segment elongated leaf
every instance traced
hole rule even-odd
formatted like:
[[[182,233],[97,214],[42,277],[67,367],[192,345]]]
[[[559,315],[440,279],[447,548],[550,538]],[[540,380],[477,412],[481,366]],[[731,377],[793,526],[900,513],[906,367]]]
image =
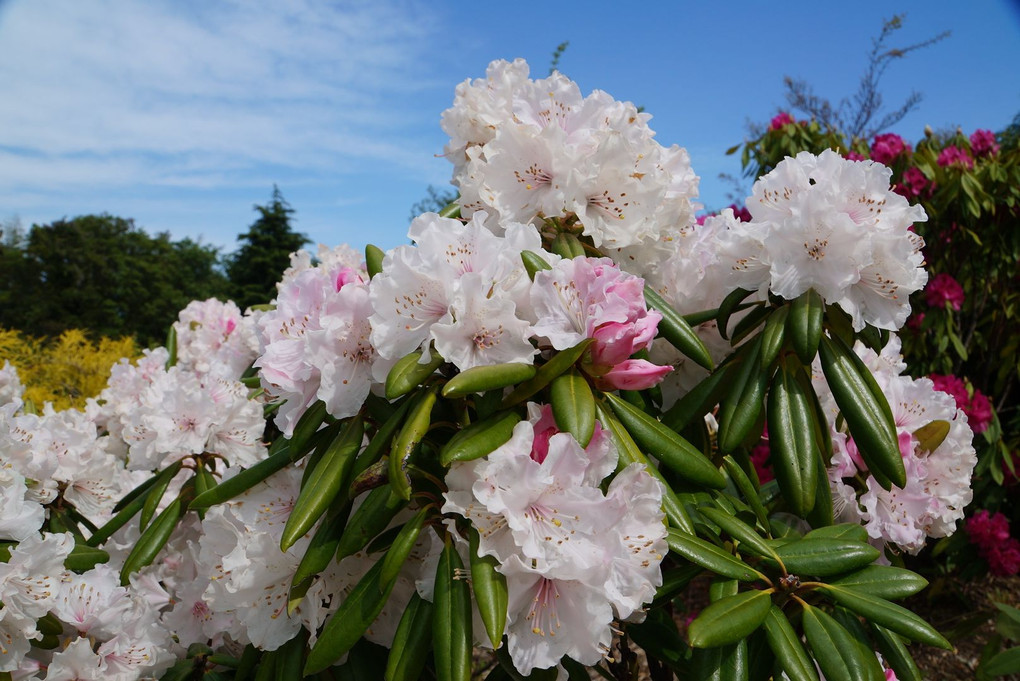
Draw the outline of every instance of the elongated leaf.
[[[451,540],[448,536],[437,567],[435,582],[433,624],[433,650],[438,681],[471,681],[472,623],[470,600],[467,582],[462,578],[463,564]]]
[[[763,579],[763,575],[721,548],[695,536],[685,534],[669,528],[666,539],[670,551],[678,554],[690,562],[697,564],[719,575],[747,582]]]
[[[590,386],[582,375],[573,368],[553,380],[551,384],[551,401],[553,414],[556,424],[560,431],[571,433],[582,448],[587,446],[594,432],[595,422],[595,402]]]
[[[382,565],[381,561],[375,563],[355,586],[327,623],[308,655],[304,669],[305,676],[320,672],[331,666],[353,647],[378,616],[388,599],[395,582],[385,585],[380,582],[380,574]]]
[[[133,489],[126,495],[114,506],[113,511],[118,512],[124,508],[132,501],[142,495],[165,478],[172,478],[180,469],[184,460],[178,460]]]
[[[334,503],[334,507],[327,514],[326,518],[319,526],[313,535],[292,579],[288,603],[289,615],[298,606],[310,587],[315,576],[327,568],[335,553],[351,510],[351,504],[348,502],[341,504]]]
[[[176,365],[178,356],[178,342],[176,329],[175,325],[171,325],[168,330],[165,346],[168,352],[168,357],[164,367],[168,370]]]
[[[437,398],[436,388],[432,387],[424,393],[419,401],[411,407],[406,421],[396,438],[389,459],[389,482],[395,493],[406,501],[410,499],[411,491],[411,485],[407,470],[413,452],[427,432],[431,424],[431,414]]]
[[[764,623],[764,627],[769,645],[790,681],[818,681],[819,678],[814,665],[804,648],[798,635],[780,608],[772,604]]]
[[[861,568],[875,561],[881,553],[871,545],[839,539],[812,538],[799,540],[783,545],[776,550],[789,572],[798,575],[828,576],[844,573]]]
[[[923,681],[922,675],[906,646],[898,635],[881,626],[870,622],[870,627],[876,643],[886,662],[894,671],[899,681]]]
[[[378,247],[372,244],[365,245],[365,259],[367,272],[371,278],[382,271],[382,265],[385,255],[384,251]]]
[[[546,363],[539,367],[534,377],[521,383],[503,400],[503,407],[509,407],[518,404],[535,394],[545,387],[575,364],[594,341],[594,339],[588,338],[572,347],[556,353]]]
[[[362,549],[385,528],[407,502],[394,492],[391,486],[381,486],[370,491],[360,506],[353,513],[337,546],[336,557],[338,561]]]
[[[644,289],[644,296],[647,305],[659,312],[662,316],[657,328],[660,335],[683,354],[699,365],[711,371],[716,367],[708,350],[701,339],[684,318],[650,286],[646,285]]]
[[[862,591],[878,598],[889,600],[897,600],[911,596],[921,591],[928,585],[928,581],[920,575],[905,569],[891,566],[871,565],[845,576],[828,580],[829,585],[852,588],[857,591]]]
[[[632,463],[640,463],[644,465],[649,473],[663,484],[663,509],[671,525],[691,535],[695,534],[695,528],[689,516],[670,485],[663,477],[660,471],[650,463],[645,455],[638,447],[622,424],[615,418],[610,410],[605,409],[603,405],[597,402],[596,407],[599,422],[608,427],[618,451],[618,462],[617,469],[621,470]]]
[[[551,251],[565,259],[571,259],[585,256],[585,250],[583,245],[574,234],[563,232],[559,232],[554,238],[551,244]]]
[[[929,453],[935,451],[944,441],[950,431],[950,422],[943,420],[935,420],[914,431],[913,435],[918,441],[918,446],[920,451]]]
[[[472,424],[454,435],[440,451],[440,462],[446,467],[454,461],[469,461],[486,456],[510,440],[514,429],[521,418],[516,412],[506,411],[497,414],[489,418]]]
[[[177,498],[163,511],[156,518],[142,534],[126,558],[120,574],[121,585],[126,586],[129,582],[130,575],[151,563],[168,541],[184,511],[181,498]]]
[[[745,548],[760,556],[770,557],[779,562],[779,557],[775,550],[765,542],[755,530],[738,519],[716,509],[708,507],[702,507],[697,510],[711,521],[718,525],[733,538],[740,542],[740,548]]]
[[[96,564],[107,563],[110,558],[109,554],[104,550],[96,548],[83,544],[76,543],[69,555],[65,558],[64,565],[67,569],[79,573],[83,573],[93,568]]]
[[[785,338],[786,321],[790,310],[789,306],[783,306],[773,311],[769,316],[763,331],[763,341],[761,349],[762,366],[769,366],[775,360],[783,346]]]
[[[308,639],[308,630],[302,627],[296,636],[279,648],[277,652],[277,659],[275,667],[275,681],[301,681],[302,675],[303,660]]]
[[[948,650],[952,650],[952,645],[930,625],[914,613],[907,609],[864,591],[848,587],[829,584],[820,588],[837,603],[864,616],[870,620],[910,639]]]
[[[858,652],[853,637],[840,625],[822,610],[806,605],[802,617],[802,625],[809,644],[816,660],[827,681],[867,681],[863,665],[853,657]]]
[[[382,566],[380,576],[381,583],[386,584],[395,580],[414,546],[424,525],[429,509],[423,506],[402,528],[394,539],[381,562]]]
[[[993,677],[1020,673],[1020,647],[1013,647],[1000,652],[983,664],[980,668],[986,675]]]
[[[772,383],[768,399],[769,441],[773,469],[783,495],[796,515],[805,516],[814,508],[818,469],[816,461],[822,454],[815,449],[815,437],[814,410],[801,385],[784,366],[777,374]]]
[[[505,576],[496,569],[499,563],[493,556],[479,556],[479,538],[477,532],[472,526],[469,537],[469,556],[472,584],[476,602],[487,634],[494,649],[499,647],[506,626],[508,603],[508,592]]]
[[[749,635],[763,623],[770,610],[772,590],[751,590],[721,599],[707,606],[689,626],[688,635],[692,647],[703,648],[720,646],[735,643]]]
[[[415,590],[402,616],[397,628],[387,661],[384,681],[416,681],[420,678],[431,647],[432,638],[431,634],[433,619],[433,603],[423,600]]]
[[[550,269],[552,268],[541,255],[528,250],[522,250],[521,256],[524,266],[530,278],[533,280],[537,272]]]
[[[229,500],[245,492],[296,460],[288,446],[284,446],[274,454],[263,460],[253,466],[222,482],[214,488],[207,491],[193,499],[189,505],[189,509],[203,509]]]
[[[698,419],[703,419],[712,409],[729,389],[735,373],[745,356],[741,355],[721,365],[718,369],[700,382],[663,414],[661,418],[662,423],[676,432],[680,432],[691,423]]]
[[[433,348],[430,353],[430,361],[421,363],[422,352],[418,350],[410,353],[397,361],[388,374],[385,383],[385,394],[388,399],[392,400],[404,395],[420,385],[423,381],[434,373],[444,361],[442,357]]]
[[[863,526],[857,523],[842,523],[837,525],[833,525],[817,528],[810,531],[804,535],[804,539],[815,538],[842,539],[863,543],[867,543],[869,539],[867,531]]]
[[[517,362],[473,367],[456,375],[443,386],[442,395],[447,398],[459,397],[473,393],[481,393],[502,388],[529,380],[535,376],[536,370],[532,364],[521,363]]]
[[[458,199],[452,201],[439,211],[438,215],[444,218],[459,219],[461,216],[461,206]]]
[[[754,291],[738,288],[728,294],[719,307],[718,312],[717,320],[719,332],[723,339],[729,340],[728,328],[729,319],[733,312],[737,310],[740,303],[753,293]]]
[[[763,528],[769,528],[768,516],[759,496],[758,490],[741,467],[731,455],[723,458],[724,465],[730,478],[748,503]]]
[[[693,482],[715,488],[724,488],[726,479],[704,454],[656,419],[636,407],[613,395],[606,393],[605,397],[613,411],[630,434],[642,447],[679,475]]]
[[[862,457],[873,473],[879,473],[901,489],[906,483],[906,474],[891,410],[885,397],[871,373],[858,356],[838,338],[831,339],[822,337],[820,347],[822,369],[829,387]],[[875,476],[881,485],[882,480]]]
[[[296,456],[303,456],[309,452],[314,445],[310,442],[312,437],[320,428],[326,415],[326,404],[321,400],[316,400],[299,419],[293,430],[290,440],[290,451]]]
[[[407,412],[414,400],[410,398],[405,398],[396,409],[385,421],[371,438],[368,444],[355,461],[352,473],[352,478],[359,476],[371,466],[378,462],[382,456],[388,452],[394,436],[403,425]],[[353,499],[356,495],[348,494],[348,498]]]
[[[720,449],[725,452],[732,451],[746,439],[756,424],[762,411],[766,390],[772,369],[761,365],[760,349],[763,338],[759,335],[740,350],[748,354],[733,377],[733,381],[721,404],[719,412],[719,425],[718,440]]]
[[[804,365],[809,366],[817,353],[822,334],[822,328],[825,306],[821,297],[814,289],[810,289],[793,301],[787,323],[788,331],[794,351]]]

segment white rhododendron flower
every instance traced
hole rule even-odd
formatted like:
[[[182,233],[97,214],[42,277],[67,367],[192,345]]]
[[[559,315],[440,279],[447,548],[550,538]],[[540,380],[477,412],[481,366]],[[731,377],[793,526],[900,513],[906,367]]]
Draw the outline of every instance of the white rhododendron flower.
[[[257,356],[259,348],[253,317],[244,315],[233,301],[223,302],[213,298],[203,301],[193,301],[179,313],[178,321],[173,324],[177,340],[177,364],[183,368],[189,369],[200,375],[213,373],[217,376],[234,380],[239,378]]]

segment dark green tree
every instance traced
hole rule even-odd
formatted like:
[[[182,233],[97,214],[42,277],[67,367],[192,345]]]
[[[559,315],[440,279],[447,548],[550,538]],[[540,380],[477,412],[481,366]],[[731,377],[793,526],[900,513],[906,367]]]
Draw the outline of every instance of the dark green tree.
[[[19,329],[34,335],[54,335],[70,328],[84,329],[98,335],[113,336],[132,335],[144,346],[162,342],[177,313],[192,300],[226,296],[226,280],[218,266],[218,249],[186,239],[172,242],[167,232],[152,236],[134,226],[133,220],[103,214],[82,216],[45,225],[33,225],[25,240],[3,247],[4,272],[1,279],[0,326]]]
[[[276,290],[275,285],[290,262],[289,255],[301,248],[310,241],[305,235],[294,231],[290,224],[290,216],[295,212],[284,199],[275,184],[271,201],[267,206],[254,205],[260,216],[250,227],[248,231],[238,236],[238,240],[243,245],[227,260],[226,270],[230,283],[231,298],[243,309],[251,305],[267,303],[275,297]]]

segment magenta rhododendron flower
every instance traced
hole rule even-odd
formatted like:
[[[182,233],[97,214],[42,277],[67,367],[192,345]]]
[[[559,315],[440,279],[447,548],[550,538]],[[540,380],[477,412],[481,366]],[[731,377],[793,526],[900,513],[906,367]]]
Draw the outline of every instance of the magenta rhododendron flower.
[[[973,168],[974,162],[966,150],[954,145],[951,145],[944,148],[940,153],[937,159],[938,165],[944,167],[959,167],[969,169]]]
[[[866,160],[866,157],[859,153],[855,151],[850,150],[845,153],[844,156],[847,160],[856,161],[862,161]]]
[[[953,310],[960,311],[964,299],[964,292],[962,287],[951,275],[944,273],[939,273],[932,278],[925,290],[926,300],[930,307],[943,308],[948,303]]]
[[[966,520],[966,529],[971,543],[977,545],[979,553],[988,563],[992,574],[1000,576],[1011,576],[1020,572],[1020,541],[1010,536],[1009,523],[1005,516],[998,512],[991,516],[987,510],[981,510]]]
[[[930,196],[935,186],[924,174],[921,170],[915,167],[911,167],[905,170],[899,183],[894,186],[894,191],[907,198],[915,198],[925,194]]]
[[[898,135],[894,133],[876,135],[871,148],[871,158],[876,161],[888,165],[902,154],[911,152],[910,146]]]
[[[935,389],[953,396],[959,409],[963,410],[968,417],[968,422],[972,430],[976,433],[980,433],[986,430],[992,419],[992,409],[991,404],[987,397],[977,389],[973,390],[972,396],[965,382],[957,376],[933,374],[929,376],[935,385]]]
[[[769,130],[778,130],[789,124],[795,124],[795,119],[787,112],[781,112],[770,120]]]
[[[1000,148],[992,131],[985,129],[978,129],[970,137],[971,149],[974,155],[978,157],[993,156],[997,155]]]

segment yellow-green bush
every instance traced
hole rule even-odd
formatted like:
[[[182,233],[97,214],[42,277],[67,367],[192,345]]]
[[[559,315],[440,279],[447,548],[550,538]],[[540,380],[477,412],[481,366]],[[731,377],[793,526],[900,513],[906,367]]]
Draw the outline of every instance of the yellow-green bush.
[[[96,342],[89,339],[83,331],[75,329],[66,331],[56,338],[39,338],[30,336],[20,331],[0,329],[0,367],[6,359],[16,367],[22,383],[26,388],[24,399],[40,407],[46,402],[51,402],[56,410],[83,407],[87,398],[97,395],[105,386],[111,366],[123,357],[133,358],[139,355],[139,350],[131,336],[118,339],[102,337]]]

